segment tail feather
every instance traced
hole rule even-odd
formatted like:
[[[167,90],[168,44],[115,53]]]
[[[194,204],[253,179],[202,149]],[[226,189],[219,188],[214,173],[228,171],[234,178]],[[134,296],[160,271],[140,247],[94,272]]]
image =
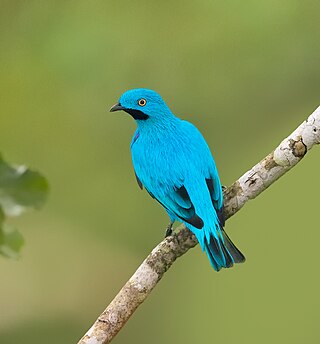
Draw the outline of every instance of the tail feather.
[[[219,271],[221,269],[221,265],[219,265],[214,257],[213,253],[212,252],[208,246],[209,245],[205,244],[205,250],[207,254],[209,260],[211,264],[215,271]]]
[[[211,234],[209,243],[206,239],[204,247],[211,264],[216,271],[218,271],[222,268],[228,268],[232,267],[236,263],[241,263],[245,261],[245,257],[237,248],[222,228],[219,231],[219,237],[217,238],[212,234]]]
[[[224,266],[226,263],[225,254],[224,256],[223,246],[220,240],[215,238],[212,234],[208,241],[210,241],[208,247],[211,254],[213,258],[216,262],[218,266]]]
[[[245,262],[245,257],[240,251],[233,243],[224,230],[225,229],[221,229],[222,235],[224,240],[224,244],[228,251],[231,255],[233,259],[234,263],[241,263]]]
[[[232,267],[234,265],[234,261],[230,253],[229,253],[224,245],[222,245],[223,252],[226,259],[226,263],[225,267],[228,268]]]

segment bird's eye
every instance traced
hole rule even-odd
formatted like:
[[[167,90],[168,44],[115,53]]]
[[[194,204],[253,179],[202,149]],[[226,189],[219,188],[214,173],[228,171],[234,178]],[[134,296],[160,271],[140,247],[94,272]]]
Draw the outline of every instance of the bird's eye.
[[[138,101],[138,105],[141,106],[145,106],[146,104],[146,99],[142,98]]]

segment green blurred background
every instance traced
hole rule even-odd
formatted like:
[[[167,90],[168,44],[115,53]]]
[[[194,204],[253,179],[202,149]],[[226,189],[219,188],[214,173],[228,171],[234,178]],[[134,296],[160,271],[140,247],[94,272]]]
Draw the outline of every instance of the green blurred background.
[[[277,1],[120,1],[16,1],[2,0],[0,6],[0,149],[10,163],[25,163],[45,174],[50,181],[51,193],[45,208],[40,213],[29,213],[11,223],[20,229],[27,241],[20,262],[0,258],[1,279],[0,292],[0,344],[76,343],[153,247],[162,239],[168,219],[161,207],[136,185],[132,167],[129,146],[135,123],[124,113],[108,113],[108,108],[117,101],[121,93],[130,88],[145,87],[157,90],[176,114],[196,124],[204,134],[213,151],[224,186],[228,185],[267,154],[320,104],[320,2],[291,0]],[[308,343],[319,342],[320,281],[318,260],[319,224],[319,151],[316,147],[300,164],[228,222],[227,231],[247,257],[247,263],[216,274],[198,247],[179,259],[113,342],[120,343]]]

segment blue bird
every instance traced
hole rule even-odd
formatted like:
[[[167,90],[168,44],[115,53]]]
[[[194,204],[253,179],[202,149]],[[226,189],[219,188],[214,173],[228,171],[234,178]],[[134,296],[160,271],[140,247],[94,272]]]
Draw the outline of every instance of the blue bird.
[[[169,215],[171,222],[167,230],[167,235],[171,234],[174,221],[180,221],[194,233],[203,251],[205,251],[213,268],[218,271],[222,268],[232,267],[234,263],[244,262],[245,258],[232,242],[224,230],[223,199],[222,189],[217,169],[209,148],[204,138],[197,128],[192,124],[175,116],[163,100],[160,95],[150,89],[140,89],[130,90],[121,95],[119,102],[110,109],[111,112],[122,110],[128,113],[135,119],[137,126],[131,144],[132,159],[137,181],[140,188],[145,188],[151,196],[163,206]]]

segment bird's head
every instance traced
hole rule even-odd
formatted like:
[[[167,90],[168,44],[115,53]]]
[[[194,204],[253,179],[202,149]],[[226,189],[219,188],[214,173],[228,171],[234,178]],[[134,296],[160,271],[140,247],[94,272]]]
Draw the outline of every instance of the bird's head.
[[[150,119],[153,121],[156,120],[162,120],[173,117],[173,115],[159,94],[154,91],[147,89],[133,89],[125,92],[121,96],[118,103],[111,107],[110,111],[112,112],[122,110],[126,112],[132,116],[138,123],[142,121],[146,121]]]

